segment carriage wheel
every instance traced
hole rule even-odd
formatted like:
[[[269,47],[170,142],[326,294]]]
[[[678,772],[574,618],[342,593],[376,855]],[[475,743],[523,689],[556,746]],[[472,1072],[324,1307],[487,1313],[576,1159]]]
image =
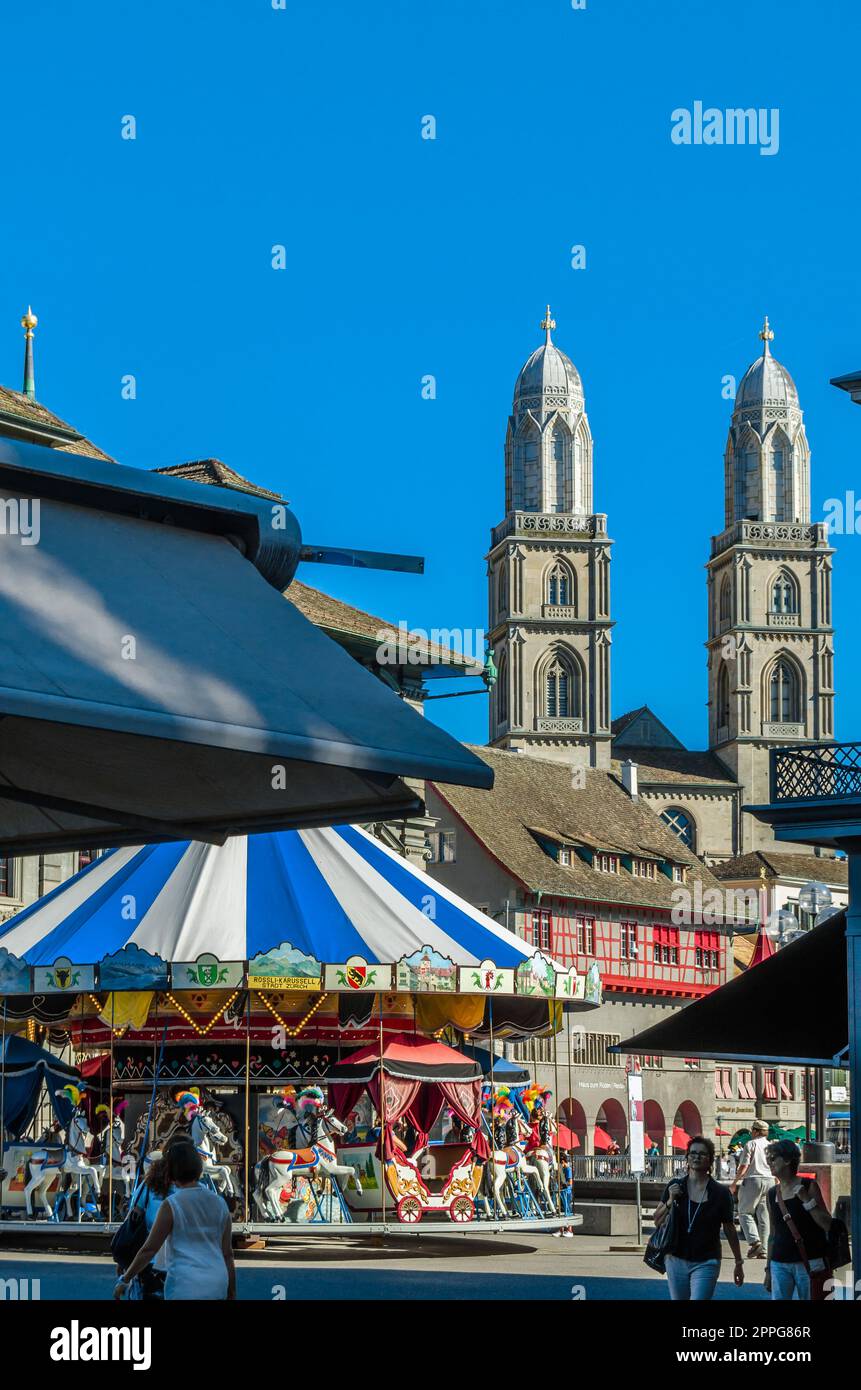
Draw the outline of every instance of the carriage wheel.
[[[422,1218],[422,1208],[418,1199],[413,1196],[405,1196],[399,1200],[396,1211],[397,1216],[399,1221],[405,1224],[417,1224]]]
[[[475,1217],[475,1207],[473,1199],[463,1195],[454,1198],[450,1205],[449,1210],[450,1219],[454,1222],[461,1223],[467,1223],[473,1221]]]

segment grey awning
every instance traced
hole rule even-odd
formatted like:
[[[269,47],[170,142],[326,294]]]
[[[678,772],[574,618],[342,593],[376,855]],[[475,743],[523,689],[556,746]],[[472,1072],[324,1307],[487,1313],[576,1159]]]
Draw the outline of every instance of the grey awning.
[[[489,787],[493,774],[479,759],[415,712],[296,611],[229,539],[231,497],[219,509],[214,488],[168,479],[175,524],[141,518],[155,509],[119,482],[142,478],[151,491],[150,475],[112,465],[118,479],[107,511],[84,473],[97,465],[62,455],[63,492],[54,483],[17,468],[18,501],[41,493],[39,544],[27,544],[7,526],[0,538],[0,837],[5,851],[23,852],[174,837],[223,838],[223,834],[396,816],[415,808],[416,798],[398,779],[403,776]],[[14,447],[17,458],[54,452]],[[206,513],[217,517],[216,533],[206,529]],[[12,475],[0,468],[7,499]],[[238,511],[250,516],[248,499],[238,500]],[[9,446],[0,446],[0,466],[9,459]]]

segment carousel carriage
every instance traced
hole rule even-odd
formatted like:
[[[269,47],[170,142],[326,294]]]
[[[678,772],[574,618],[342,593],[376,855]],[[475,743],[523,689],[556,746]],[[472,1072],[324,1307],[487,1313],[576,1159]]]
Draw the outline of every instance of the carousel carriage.
[[[479,1063],[443,1044],[418,1035],[400,1034],[386,1040],[382,1049],[368,1046],[329,1070],[330,1094],[335,1115],[347,1116],[365,1091],[378,1113],[383,1106],[383,1121],[378,1142],[337,1146],[338,1158],[361,1173],[361,1191],[351,1184],[343,1194],[351,1210],[385,1214],[387,1192],[399,1222],[415,1225],[428,1213],[445,1213],[453,1222],[464,1223],[474,1220],[476,1199],[491,1151],[481,1127],[482,1070]],[[446,1105],[473,1135],[469,1142],[430,1143],[428,1135]],[[417,1139],[409,1155],[398,1141],[395,1128],[402,1119],[412,1126]]]

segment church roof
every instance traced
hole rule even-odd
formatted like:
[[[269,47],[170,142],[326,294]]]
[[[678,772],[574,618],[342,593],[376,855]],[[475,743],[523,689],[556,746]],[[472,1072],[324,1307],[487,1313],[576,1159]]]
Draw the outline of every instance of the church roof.
[[[773,337],[767,317],[760,335],[764,344],[763,352],[747,370],[739,385],[735,404],[736,410],[764,406],[798,407],[799,401],[797,389],[789,372],[771,353],[769,344]]]
[[[551,330],[556,327],[548,305],[546,316],[541,326],[545,332],[545,342],[532,353],[520,371],[515,387],[514,395],[515,409],[520,399],[550,396],[556,398],[552,404],[557,404],[559,395],[573,396],[580,404],[583,400],[583,387],[579,373],[570,358],[552,343]]]
[[[623,744],[624,757],[614,759],[614,770],[619,774],[622,762],[629,760],[638,766],[638,781],[641,789],[652,786],[713,786],[717,789],[736,789],[738,784],[724,764],[710,751],[695,751],[682,748],[628,745]]]
[[[0,385],[0,435],[16,438],[22,438],[66,452],[111,462],[115,461],[79,432],[41,404],[21,392]]]
[[[721,881],[757,880],[763,867],[771,878],[796,878],[806,882],[817,881],[836,887],[848,888],[848,865],[846,860],[802,853],[763,851],[751,852],[713,865],[712,872]]]
[[[535,833],[570,844],[609,849],[626,854],[660,857],[687,867],[687,884],[701,881],[704,889],[719,887],[710,870],[697,859],[644,801],[633,801],[614,776],[600,769],[586,769],[583,788],[572,788],[571,766],[560,761],[484,747],[472,749],[494,770],[494,789],[479,793],[467,788],[433,785],[436,794],[496,860],[533,892],[574,899],[671,909],[675,885],[663,872],[654,880],[634,876],[622,867],[618,873],[603,873],[575,855],[570,867],[559,864],[542,849]]]
[[[405,641],[420,659],[415,664],[415,671],[420,671],[425,657],[427,664],[437,664],[461,669],[468,668],[468,674],[478,674],[480,669],[473,661],[457,651],[429,640],[422,634],[415,636],[398,629],[398,625],[367,613],[306,584],[294,579],[284,594],[310,621],[337,639],[341,637],[353,638],[377,645],[383,642]]]
[[[630,744],[640,747],[669,747],[683,750],[684,746],[651,709],[646,704],[623,715],[612,721],[611,728],[614,743],[626,746]]]

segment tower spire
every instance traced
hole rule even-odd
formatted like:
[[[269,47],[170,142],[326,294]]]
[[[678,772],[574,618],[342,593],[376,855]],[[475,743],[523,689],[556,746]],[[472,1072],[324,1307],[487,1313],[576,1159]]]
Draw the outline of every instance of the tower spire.
[[[763,326],[758,335],[763,342],[763,355],[770,355],[769,343],[774,339],[774,334],[770,327],[767,314],[764,319]]]
[[[33,346],[33,331],[39,321],[28,304],[28,310],[21,320],[21,325],[25,330],[25,347],[24,370],[23,393],[31,400],[35,400],[35,384]]]
[[[551,339],[550,335],[552,330],[556,328],[556,322],[551,316],[551,310],[549,304],[546,307],[546,314],[540,326],[546,332],[546,345],[551,345]]]

